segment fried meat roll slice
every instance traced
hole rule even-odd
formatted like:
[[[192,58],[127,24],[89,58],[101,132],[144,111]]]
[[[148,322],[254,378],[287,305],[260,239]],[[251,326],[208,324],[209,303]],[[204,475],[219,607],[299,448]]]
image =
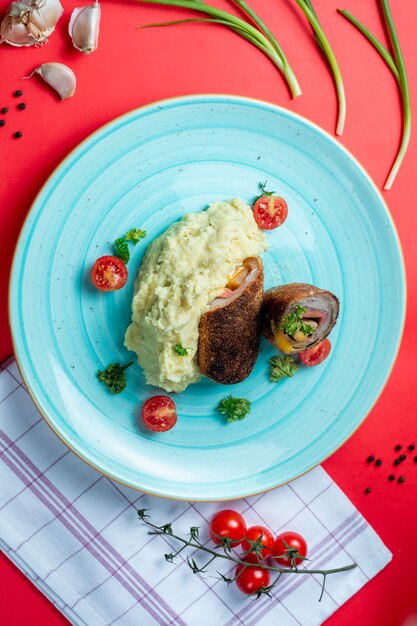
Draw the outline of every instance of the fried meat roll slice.
[[[335,324],[339,313],[339,299],[330,292],[308,284],[300,283],[292,283],[268,289],[264,297],[262,311],[262,330],[269,341],[286,354],[296,353],[313,347],[326,338]]]
[[[255,363],[259,348],[260,322],[260,314],[263,297],[263,266],[260,257],[249,257],[231,275],[224,291],[221,295],[211,302],[210,308],[201,318],[199,326],[198,365],[202,374],[221,384],[233,384],[243,381],[250,373]]]

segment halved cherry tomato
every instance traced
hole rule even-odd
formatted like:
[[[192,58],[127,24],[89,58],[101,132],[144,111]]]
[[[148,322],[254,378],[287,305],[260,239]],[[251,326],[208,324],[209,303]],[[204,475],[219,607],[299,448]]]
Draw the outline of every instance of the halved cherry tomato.
[[[299,534],[293,531],[285,531],[276,537],[274,545],[273,557],[280,565],[289,567],[297,565],[303,561],[302,557],[306,557],[307,553],[307,544],[305,539]],[[300,554],[300,557],[295,556]]]
[[[299,353],[299,357],[303,364],[309,367],[318,365],[324,361],[328,356],[331,350],[331,344],[328,338],[326,338],[314,347],[303,351]]]
[[[160,432],[164,432],[170,430],[177,423],[177,416],[175,403],[170,397],[161,395],[149,398],[143,405],[141,414],[144,423],[146,427],[153,431]]]
[[[262,588],[268,587],[270,580],[270,571],[259,567],[247,567],[245,568],[243,564],[239,564],[236,569],[236,584],[240,591],[246,595],[257,593]],[[242,558],[246,563],[258,563],[256,556],[252,553],[251,553]]]
[[[288,207],[286,201],[282,198],[278,196],[268,196],[264,195],[257,199],[253,207],[253,212],[254,218],[260,228],[267,230],[273,229],[281,225],[286,220],[288,213]]]
[[[246,529],[246,524],[243,517],[238,512],[231,510],[222,510],[215,514],[210,523],[209,528],[209,533],[212,540],[217,544],[221,544],[221,537],[229,538],[231,540],[231,544],[235,547],[239,545],[245,537]]]
[[[248,551],[251,547],[248,540],[255,542],[261,539],[262,546],[265,546],[261,553],[264,559],[268,557],[268,556],[272,555],[272,551],[274,544],[274,539],[272,534],[269,529],[263,526],[259,525],[255,525],[247,529],[245,534],[245,538],[242,542],[241,546],[244,551]]]
[[[128,273],[125,263],[120,259],[114,256],[103,256],[96,260],[91,271],[91,280],[96,288],[102,291],[108,292],[120,289],[126,284]]]

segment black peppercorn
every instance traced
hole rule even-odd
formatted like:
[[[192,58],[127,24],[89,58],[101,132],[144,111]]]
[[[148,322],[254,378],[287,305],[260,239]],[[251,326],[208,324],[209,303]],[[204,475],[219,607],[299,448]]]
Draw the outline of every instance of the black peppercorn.
[[[388,477],[389,482],[390,481],[394,481],[395,480],[395,476],[392,474],[391,473]]]
[[[26,104],[22,102],[22,103],[19,104],[17,108],[20,110],[22,110],[26,109]]]
[[[404,476],[400,476],[398,479],[398,483],[404,483],[405,481],[406,480]]]
[[[377,459],[375,463],[376,466],[380,466],[382,465],[382,461],[381,459]]]
[[[395,448],[396,451],[400,451],[402,449],[402,445],[401,444],[397,444],[395,447]]]
[[[21,131],[16,131],[18,132],[15,132],[14,136],[17,138],[21,138],[23,134]]]
[[[23,95],[23,94],[22,90],[17,90],[14,95],[17,97],[19,97]]]
[[[404,461],[406,459],[406,455],[405,454],[401,454],[399,457],[399,458],[400,461]]]
[[[5,122],[6,124],[5,120],[0,120],[0,127],[1,127],[5,126]]]
[[[372,463],[375,459],[374,455],[370,455],[367,459],[368,464],[369,463]]]
[[[413,451],[415,449],[415,445],[414,444],[410,444],[408,447],[408,448],[409,451]]]
[[[2,114],[6,114],[8,112],[8,108],[7,107],[3,107],[1,110],[1,111]]]
[[[371,487],[367,487],[364,491],[365,494],[369,494],[372,490]]]

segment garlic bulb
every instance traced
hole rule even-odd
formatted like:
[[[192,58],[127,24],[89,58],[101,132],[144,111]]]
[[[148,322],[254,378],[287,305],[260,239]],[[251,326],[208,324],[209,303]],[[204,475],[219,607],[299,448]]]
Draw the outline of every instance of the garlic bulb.
[[[45,81],[48,84],[58,93],[62,100],[73,96],[76,88],[76,78],[74,72],[67,66],[61,63],[51,62],[43,64],[33,71],[30,75],[24,78],[29,78],[35,74],[40,75]]]
[[[92,5],[73,9],[69,25],[69,33],[75,47],[84,54],[89,54],[97,49],[98,42],[101,12],[101,8],[97,0]]]
[[[10,3],[6,15],[3,19],[0,26],[0,43],[4,42],[14,46],[28,46],[46,43],[49,35],[53,33],[56,24],[63,13],[63,9],[60,0],[21,0]]]

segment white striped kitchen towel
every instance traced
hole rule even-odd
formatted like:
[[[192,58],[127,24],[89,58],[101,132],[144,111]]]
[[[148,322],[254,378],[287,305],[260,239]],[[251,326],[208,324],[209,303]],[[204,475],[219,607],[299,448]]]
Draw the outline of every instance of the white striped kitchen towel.
[[[307,575],[284,575],[272,592],[272,600],[264,595],[257,601],[243,596],[234,585],[228,586],[217,577],[216,568],[201,576],[191,573],[182,552],[173,564],[166,562],[163,555],[175,546],[168,536],[148,536],[146,526],[137,519],[137,508],[148,508],[158,524],[173,522],[174,529],[184,534],[192,526],[208,527],[206,523],[216,510],[227,507],[228,503],[186,503],[149,496],[124,487],[99,474],[68,450],[52,432],[37,411],[23,385],[14,360],[9,360],[0,372],[0,544],[6,554],[62,612],[72,624],[87,626],[151,626],[155,624],[186,626],[315,626],[320,624],[390,561],[391,555],[374,531],[323,469],[319,467],[289,484],[267,493],[234,501],[230,506],[242,512],[250,525],[257,523],[269,526],[274,533],[290,528],[305,535],[309,543],[310,568],[333,568],[357,562],[357,569],[328,576],[324,597],[319,604],[322,577]]]

